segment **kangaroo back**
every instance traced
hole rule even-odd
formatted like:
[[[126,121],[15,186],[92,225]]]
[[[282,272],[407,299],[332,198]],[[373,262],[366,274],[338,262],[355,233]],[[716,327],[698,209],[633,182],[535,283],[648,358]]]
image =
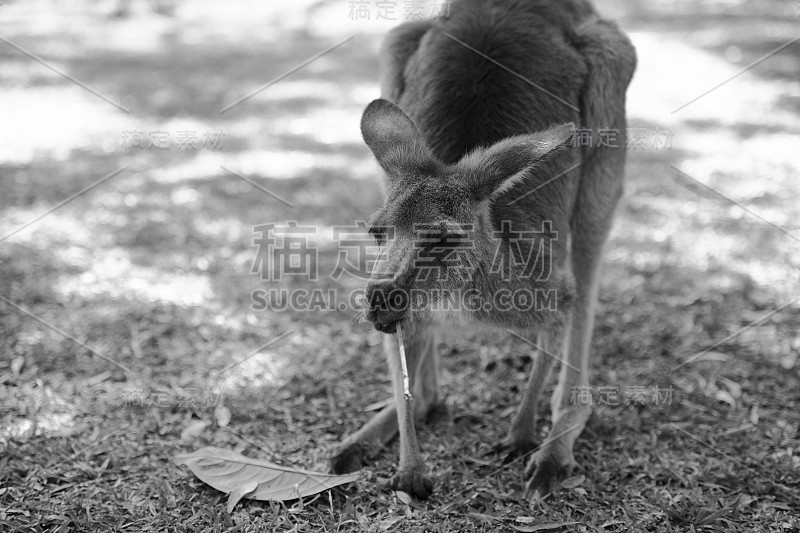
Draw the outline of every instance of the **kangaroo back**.
[[[542,130],[552,125],[569,122],[580,123],[580,96],[587,69],[583,58],[574,46],[575,11],[590,14],[589,7],[575,9],[581,2],[568,2],[463,0],[454,4],[451,18],[439,19],[429,26],[403,68],[403,91],[394,100],[414,121],[436,156],[447,163],[452,163],[477,146],[488,146],[506,137]]]

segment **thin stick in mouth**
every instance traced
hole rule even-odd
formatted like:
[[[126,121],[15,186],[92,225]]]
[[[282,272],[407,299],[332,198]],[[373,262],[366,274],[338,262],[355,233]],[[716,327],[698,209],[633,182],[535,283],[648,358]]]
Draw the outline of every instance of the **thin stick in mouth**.
[[[410,389],[409,375],[408,370],[401,325],[398,321],[396,329],[398,339],[401,368],[401,372],[403,380],[404,393],[404,397],[407,401],[413,399]]]

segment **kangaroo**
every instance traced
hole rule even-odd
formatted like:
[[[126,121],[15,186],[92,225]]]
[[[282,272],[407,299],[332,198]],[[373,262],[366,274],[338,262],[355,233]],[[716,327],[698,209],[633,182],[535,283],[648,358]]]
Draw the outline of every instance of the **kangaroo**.
[[[589,351],[602,250],[623,185],[625,157],[625,93],[636,66],[636,53],[628,38],[611,22],[601,19],[588,0],[455,0],[448,18],[403,23],[389,33],[380,52],[381,98],[366,106],[361,123],[363,138],[385,173],[385,203],[369,221],[381,252],[365,289],[365,319],[386,334],[384,346],[392,376],[395,402],[342,442],[331,459],[331,470],[339,474],[360,468],[370,454],[400,434],[400,460],[391,487],[427,499],[433,490],[415,433],[415,421],[424,418],[439,401],[437,341],[439,329],[455,318],[471,326],[479,324],[505,329],[538,347],[521,403],[506,439],[497,446],[511,455],[532,453],[525,469],[528,490],[543,496],[552,492],[576,464],[572,450],[590,415],[590,406],[571,403],[571,390],[589,383]],[[537,443],[536,418],[538,402],[556,359],[561,361],[558,385],[551,399],[552,427],[549,439]],[[405,401],[396,329],[401,324],[414,402]],[[490,305],[498,294],[546,294],[544,301],[528,305]],[[573,147],[577,127],[589,132],[592,142]],[[439,305],[452,294],[467,295],[456,308]],[[615,143],[598,141],[600,129],[618,132]]]

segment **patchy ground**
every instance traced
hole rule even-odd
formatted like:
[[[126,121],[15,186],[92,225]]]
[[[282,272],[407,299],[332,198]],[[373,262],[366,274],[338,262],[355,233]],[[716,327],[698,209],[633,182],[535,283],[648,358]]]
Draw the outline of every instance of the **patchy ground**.
[[[529,365],[530,348],[506,337],[454,335],[443,344],[445,407],[419,432],[437,488],[431,501],[407,503],[384,486],[396,463],[396,445],[379,456],[357,484],[286,505],[244,501],[228,515],[223,496],[171,462],[173,454],[206,445],[231,448],[251,456],[308,468],[321,467],[338,441],[370,417],[368,409],[388,396],[379,335],[353,323],[349,311],[260,311],[252,308],[251,291],[269,287],[353,290],[361,283],[352,277],[330,278],[339,261],[333,229],[364,218],[381,202],[377,167],[358,136],[358,117],[366,102],[377,96],[375,52],[387,21],[350,20],[346,1],[229,8],[206,2],[179,3],[172,17],[146,3],[133,3],[128,16],[110,16],[116,5],[35,1],[0,5],[0,35],[112,99],[109,104],[0,41],[0,116],[4,116],[0,162],[0,530],[9,531],[542,531],[674,531],[800,531],[800,347],[797,281],[800,258],[798,135],[800,131],[800,43],[794,43],[686,107],[679,108],[797,36],[799,8],[791,2],[660,2],[657,6],[602,1],[604,11],[620,19],[639,50],[639,70],[629,93],[629,127],[641,129],[645,143],[630,154],[626,194],[607,253],[593,348],[593,416],[575,451],[583,469],[556,497],[533,506],[523,495],[522,462],[505,465],[490,452],[511,421]],[[289,276],[269,284],[250,271],[258,257],[253,226],[288,221],[317,228],[308,241],[317,252],[318,281]],[[218,111],[349,35],[357,37],[223,114]],[[631,391],[646,392],[642,402],[624,402]],[[137,130],[144,133],[144,147],[130,149]],[[94,184],[92,188],[47,215],[64,200]],[[542,437],[550,421],[543,403]]]

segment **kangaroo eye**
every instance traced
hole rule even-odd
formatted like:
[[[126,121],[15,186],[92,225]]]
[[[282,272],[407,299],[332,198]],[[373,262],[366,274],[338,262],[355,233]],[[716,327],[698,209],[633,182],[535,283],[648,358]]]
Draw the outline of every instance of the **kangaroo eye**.
[[[373,237],[379,245],[383,245],[386,241],[387,237],[388,229],[384,227],[380,226],[373,225],[368,229],[368,233],[373,236]]]

